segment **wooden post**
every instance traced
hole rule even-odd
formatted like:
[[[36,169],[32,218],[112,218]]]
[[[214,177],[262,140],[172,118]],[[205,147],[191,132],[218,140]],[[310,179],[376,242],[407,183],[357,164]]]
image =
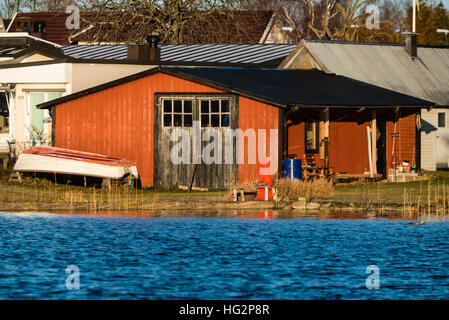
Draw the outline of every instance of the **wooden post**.
[[[320,152],[320,159],[325,160],[325,165],[327,168],[328,164],[328,157],[329,157],[328,153],[328,149],[326,145],[325,146],[325,141],[329,142],[329,109],[327,106],[321,113],[321,120],[319,124],[319,134],[321,139],[320,144],[319,150]]]
[[[372,111],[371,129],[372,137],[372,166],[374,174],[377,174],[377,126],[377,115],[376,111]]]

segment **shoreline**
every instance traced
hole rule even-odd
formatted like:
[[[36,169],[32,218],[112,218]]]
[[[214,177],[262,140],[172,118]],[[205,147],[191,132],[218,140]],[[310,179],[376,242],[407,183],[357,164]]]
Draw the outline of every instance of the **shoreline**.
[[[148,201],[126,201],[104,202],[73,202],[69,204],[65,202],[51,201],[3,201],[0,205],[0,211],[8,212],[19,211],[61,211],[69,213],[72,212],[99,212],[103,211],[122,212],[130,211],[134,212],[153,211],[239,211],[280,210],[287,212],[298,212],[302,213],[313,212],[356,212],[373,213],[379,216],[386,212],[391,213],[416,215],[416,204],[406,204],[395,201],[368,202],[330,199],[314,199],[311,201],[298,200],[294,201],[246,201],[206,200],[192,199],[174,200],[155,199]],[[422,207],[421,213],[429,214],[428,207]],[[436,211],[434,206],[430,206],[430,213],[435,215]]]

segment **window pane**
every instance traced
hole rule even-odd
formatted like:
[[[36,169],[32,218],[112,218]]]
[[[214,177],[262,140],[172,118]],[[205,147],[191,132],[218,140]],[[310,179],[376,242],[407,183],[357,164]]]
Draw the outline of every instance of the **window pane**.
[[[172,123],[172,118],[171,114],[165,114],[164,117],[164,126],[169,126],[169,128],[172,124],[171,121]]]
[[[184,113],[192,113],[192,102],[193,101],[188,100],[184,101]]]
[[[209,115],[201,115],[201,126],[203,127],[207,127],[209,124]]]
[[[202,101],[201,102],[201,113],[209,113],[209,101],[204,100]]]
[[[184,115],[184,127],[192,127],[192,115]]]
[[[177,127],[181,127],[182,125],[182,114],[175,114],[174,117],[174,126]]]
[[[222,114],[221,117],[221,126],[224,127],[228,127],[229,125],[229,114]]]
[[[220,125],[220,123],[219,114],[212,114],[211,117],[211,126],[214,127],[219,127]]]
[[[219,100],[212,100],[211,103],[211,112],[214,113],[218,113],[219,111]]]
[[[173,112],[172,111],[172,101],[170,100],[164,100],[163,103],[164,108],[163,106],[163,108],[164,112],[169,113]]]
[[[177,112],[182,113],[182,101],[180,100],[174,100],[174,112]]]
[[[438,113],[438,127],[445,127],[446,121],[445,113]]]
[[[221,112],[229,112],[229,100],[222,100],[221,103]]]

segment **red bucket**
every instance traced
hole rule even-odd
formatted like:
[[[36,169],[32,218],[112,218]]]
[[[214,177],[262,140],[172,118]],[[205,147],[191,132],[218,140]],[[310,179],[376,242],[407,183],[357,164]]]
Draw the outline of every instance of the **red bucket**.
[[[273,190],[272,188],[266,188],[263,186],[269,186],[271,187],[273,184],[273,177],[270,173],[270,175],[265,175],[261,173],[268,170],[265,169],[270,168],[270,162],[269,162],[265,164],[258,163],[258,167],[259,175],[258,182],[260,187],[257,188],[257,194],[255,199],[253,200],[273,200]]]

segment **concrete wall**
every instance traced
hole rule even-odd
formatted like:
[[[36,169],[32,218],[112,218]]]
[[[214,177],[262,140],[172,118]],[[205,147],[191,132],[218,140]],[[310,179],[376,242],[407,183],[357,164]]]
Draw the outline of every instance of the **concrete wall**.
[[[72,65],[72,92],[76,92],[101,84],[147,70],[155,67],[156,66],[142,65],[117,64],[89,64],[77,63]]]

